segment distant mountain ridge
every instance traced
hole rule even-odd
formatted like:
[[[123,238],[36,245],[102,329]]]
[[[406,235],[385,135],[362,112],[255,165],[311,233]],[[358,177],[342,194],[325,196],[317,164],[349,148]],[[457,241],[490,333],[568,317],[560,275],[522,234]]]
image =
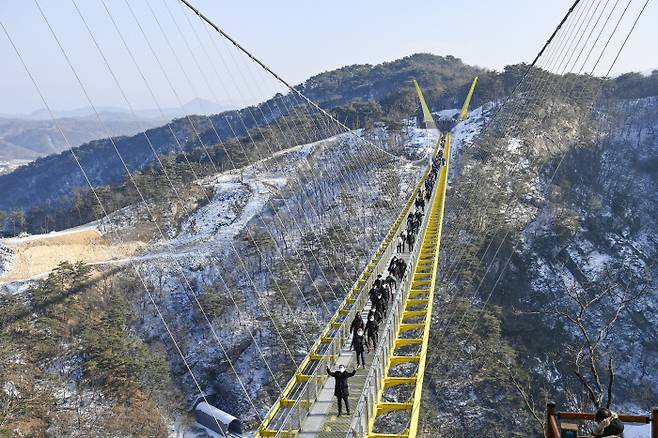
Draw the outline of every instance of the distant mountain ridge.
[[[327,110],[342,108],[346,114],[336,114],[343,121],[347,114],[372,113],[372,120],[380,120],[382,114],[389,120],[398,120],[414,113],[416,105],[411,79],[420,78],[429,99],[451,102],[464,94],[463,90],[482,69],[464,64],[460,59],[450,56],[444,57],[425,54],[419,54],[376,66],[366,65],[355,65],[316,75],[298,87]],[[67,150],[61,154],[42,158],[9,174],[0,176],[0,190],[14,195],[0,199],[0,210],[29,209],[50,205],[62,205],[71,201],[67,198],[77,189],[87,190],[84,180]],[[223,112],[210,117],[222,140],[244,136],[246,131],[257,126],[266,126],[299,102],[291,98],[287,100],[288,109],[281,105],[278,95],[258,106]],[[126,175],[111,143],[106,139],[91,141],[79,147],[77,153],[94,184],[104,185],[118,182]],[[180,151],[179,143],[188,151],[201,146],[187,119],[175,119],[166,125],[147,130],[158,154],[167,154]],[[130,170],[143,169],[154,162],[155,158],[143,134],[114,139],[118,148],[125,157]],[[192,117],[204,144],[213,145],[217,143],[217,136],[206,117]]]
[[[154,120],[162,122],[189,114],[214,114],[233,109],[237,106],[226,103],[219,103],[201,98],[195,98],[179,107],[171,107],[140,109],[135,110],[134,116],[128,108],[113,106],[98,106],[96,109],[104,120],[114,121],[135,120]],[[69,110],[53,110],[54,116],[59,119],[69,118],[80,119],[96,119],[95,113],[93,107],[82,107]],[[0,118],[5,119],[30,120],[51,120],[50,112],[46,109],[42,108],[26,114],[4,114],[0,113]]]
[[[164,125],[170,120],[190,114],[214,114],[229,110],[229,106],[198,98],[190,101],[179,108],[170,108],[137,110],[134,115],[127,109],[116,107],[97,107],[98,115],[108,129],[99,123],[97,115],[91,107],[79,108],[71,110],[53,110],[57,123],[72,146],[76,147],[96,139],[108,137],[108,130],[112,136],[131,136],[151,128]],[[0,161],[21,160],[30,160],[61,152],[68,149],[68,144],[52,121],[49,112],[44,108],[28,114],[18,115],[0,115]]]
[[[460,58],[422,53],[377,65],[353,65],[315,75],[296,87],[350,127],[363,127],[375,121],[394,126],[415,113],[419,109],[411,79],[419,80],[431,109],[452,108],[458,107],[475,75],[480,78],[472,103],[474,107],[506,97],[528,67],[524,64],[508,66],[502,72],[490,71],[463,63]],[[165,125],[148,129],[148,135],[158,155],[179,154],[182,148],[186,151],[200,150],[202,145],[197,136],[201,138],[204,145],[213,148],[218,142],[218,135],[222,142],[244,137],[250,129],[266,127],[274,120],[285,115],[300,102],[293,96],[277,95],[259,105],[223,112],[207,117],[198,116],[176,119]],[[0,198],[0,211],[22,210],[26,212],[47,206],[58,207],[70,205],[72,194],[79,190],[87,191],[88,187],[69,151],[56,155],[48,156],[0,177],[0,192],[12,194]],[[77,154],[91,181],[96,186],[117,184],[125,178],[125,172],[114,150],[114,145],[106,138],[85,143],[77,149]],[[113,140],[130,170],[143,170],[155,162],[155,156],[142,133],[129,136],[118,136]],[[648,76],[630,73],[611,80],[608,92],[616,95],[638,97],[651,95],[658,86],[658,71]],[[221,151],[216,158],[218,167],[229,165]],[[268,135],[256,130],[254,136]],[[563,78],[570,81],[575,78]]]
[[[107,136],[107,131],[95,118],[65,118],[57,119],[57,126],[49,120],[31,120],[9,119],[0,118],[0,160],[32,160],[66,150],[68,146],[57,127],[61,128],[71,145],[75,147],[94,139]],[[161,125],[163,120],[144,120],[112,117],[106,113],[102,113],[101,117],[110,132],[114,135],[132,135],[151,127]]]

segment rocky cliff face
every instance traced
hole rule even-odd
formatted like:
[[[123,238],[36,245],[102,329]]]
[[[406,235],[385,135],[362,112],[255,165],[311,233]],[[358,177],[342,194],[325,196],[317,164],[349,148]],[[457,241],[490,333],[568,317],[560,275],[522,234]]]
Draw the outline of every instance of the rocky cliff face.
[[[615,410],[645,413],[655,401],[658,321],[655,316],[658,285],[656,219],[658,174],[656,170],[658,106],[655,96],[636,99],[606,99],[598,102],[592,116],[554,101],[546,110],[555,114],[538,131],[531,121],[523,131],[508,132],[497,140],[496,154],[483,159],[481,153],[470,154],[468,145],[464,145],[453,176],[452,211],[448,211],[447,254],[443,265],[446,290],[439,303],[431,340],[434,348],[430,355],[439,365],[429,372],[424,427],[428,436],[475,435],[497,433],[507,436],[539,435],[545,399],[555,399],[563,409],[592,409],[591,396],[575,372],[581,375],[596,397],[606,401],[610,359],[615,377],[612,395]]]
[[[541,317],[544,329],[567,344],[583,342],[579,324],[569,320],[572,315],[581,315],[585,327],[591,335],[601,333],[600,351],[604,364],[611,358],[616,371],[615,400],[619,407],[632,410],[646,410],[657,395],[656,391],[658,358],[656,347],[658,328],[656,313],[658,274],[655,263],[658,244],[656,216],[658,205],[658,173],[656,165],[658,154],[658,138],[655,133],[658,125],[658,100],[651,98],[616,101],[605,106],[605,120],[598,120],[599,136],[593,144],[569,151],[551,187],[549,199],[524,231],[519,253],[514,258],[511,278],[522,279],[518,301],[519,309],[543,308],[547,313]],[[572,360],[559,359],[558,366],[565,378],[577,367]],[[549,357],[526,342],[532,351],[549,364]],[[601,301],[591,304],[582,313],[582,303],[599,296]],[[601,374],[605,378],[604,365]]]

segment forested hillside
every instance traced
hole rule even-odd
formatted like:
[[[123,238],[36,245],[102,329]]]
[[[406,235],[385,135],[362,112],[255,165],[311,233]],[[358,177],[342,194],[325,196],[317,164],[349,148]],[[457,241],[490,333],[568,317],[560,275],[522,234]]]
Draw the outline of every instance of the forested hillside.
[[[589,76],[533,74],[537,82],[550,78],[553,85],[543,100],[523,94],[507,103],[516,117],[498,125],[489,122],[526,67],[518,64],[498,73],[467,66],[456,58],[421,54],[377,66],[352,66],[314,76],[302,85],[306,93],[379,146],[364,146],[352,136],[316,124],[318,119],[282,95],[264,103],[267,112],[254,108],[212,116],[224,140],[220,145],[207,118],[194,116],[148,131],[165,170],[158,166],[143,135],[114,139],[143,192],[135,192],[106,138],[76,149],[111,217],[91,226],[108,246],[122,239],[138,248],[131,255],[135,271],[113,261],[95,267],[67,262],[43,278],[4,284],[0,298],[0,436],[18,431],[24,436],[160,436],[199,432],[186,409],[199,391],[186,366],[192,367],[202,387],[222,409],[240,416],[250,431],[279,395],[278,381],[285,383],[321,326],[313,319],[327,320],[349,287],[348,280],[361,269],[398,212],[388,191],[407,195],[423,168],[427,151],[436,141],[436,134],[413,126],[418,107],[409,79],[418,78],[434,112],[457,108],[475,74],[481,76],[470,117],[455,129],[438,292],[435,299],[421,418],[421,437],[488,436],[539,437],[545,400],[554,399],[567,409],[592,409],[587,384],[596,396],[605,396],[610,368],[615,377],[611,392],[615,409],[639,413],[656,401],[658,271],[655,262],[658,245],[658,70],[651,75],[626,74],[610,81]],[[68,153],[41,159],[0,179],[6,233],[47,231],[93,221],[103,215]],[[2,269],[11,270],[16,255],[2,247]],[[242,375],[255,406],[251,407],[235,376]],[[181,344],[171,345],[169,328]],[[162,327],[159,311],[170,326]]]
[[[421,80],[431,102],[443,106],[455,106],[474,76],[483,73],[481,69],[465,65],[458,58],[420,54],[376,66],[362,65],[347,67],[315,76],[300,86],[310,97],[335,114],[337,118],[352,127],[372,127],[374,122],[382,122],[399,129],[403,119],[417,109],[411,78]],[[236,138],[249,145],[254,156],[262,153],[263,145],[254,147],[252,140],[270,141],[273,134],[266,129],[255,128],[269,124],[273,118],[285,116],[279,124],[285,126],[285,117],[304,120],[305,124],[316,123],[294,97],[278,95],[257,107],[222,113],[211,117],[212,123],[207,118],[195,116],[175,120],[167,125],[146,131],[157,154],[172,155],[172,161],[183,160],[180,152],[185,151],[191,155],[190,160],[203,166],[208,164],[204,149],[209,149],[214,161],[224,168],[231,166],[222,149],[227,148],[232,154],[239,153],[234,142]],[[88,187],[70,152],[66,151],[60,154],[42,158],[7,175],[0,176],[0,190],[13,195],[0,199],[0,209],[10,220],[4,228],[14,230],[14,223],[20,222],[20,227],[35,232],[74,225],[71,221],[62,221],[54,212],[67,217],[69,207],[79,201],[77,193],[86,194]],[[92,141],[77,148],[75,151],[93,186],[118,185],[127,176],[110,140],[105,139]],[[143,133],[128,137],[118,137],[113,140],[130,170],[150,171],[146,170],[156,159],[151,147]],[[505,92],[504,86],[497,87],[497,91],[485,91],[488,95]],[[513,80],[505,73],[498,79],[511,84]],[[48,209],[53,217],[44,218],[44,209]],[[274,149],[285,148],[286,145],[273,144]]]
[[[529,117],[522,114],[511,123],[489,130],[473,148],[464,147],[458,159],[458,170],[447,210],[445,259],[441,282],[444,289],[430,339],[433,368],[428,374],[424,427],[429,436],[479,435],[485,431],[502,436],[541,436],[546,399],[570,409],[588,411],[609,399],[616,411],[647,412],[657,398],[658,322],[655,318],[658,286],[656,216],[658,177],[658,71],[649,76],[627,74],[600,86],[594,78],[564,78],[542,102],[518,98],[509,103],[514,109],[532,107]],[[569,94],[576,90],[597,90],[593,93]]]

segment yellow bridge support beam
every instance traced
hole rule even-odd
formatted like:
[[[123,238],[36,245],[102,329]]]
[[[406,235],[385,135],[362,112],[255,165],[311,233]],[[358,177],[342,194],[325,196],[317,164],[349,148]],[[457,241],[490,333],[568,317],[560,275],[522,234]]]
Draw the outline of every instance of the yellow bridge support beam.
[[[432,307],[437,280],[440,254],[440,248],[449,172],[451,137],[449,132],[445,137],[443,158],[446,164],[441,168],[436,185],[435,193],[430,206],[428,222],[420,243],[420,252],[416,264],[412,267],[413,271],[411,283],[401,310],[400,322],[397,327],[392,349],[382,377],[383,381],[375,400],[374,415],[369,420],[367,438],[413,438],[417,437],[423,381],[425,370],[431,323]],[[409,410],[410,414],[408,429],[399,434],[390,434],[373,431],[377,417],[397,410]],[[398,385],[410,385],[414,387],[412,397],[407,401],[392,403],[384,400],[383,391]],[[406,377],[394,377],[390,375],[391,368],[404,363],[419,363],[414,375]],[[470,103],[478,79],[476,76],[470,88],[459,116],[460,122],[467,117]],[[414,80],[424,115],[431,114],[418,85]],[[399,348],[416,346],[420,346],[414,355],[396,354]],[[423,330],[422,336],[413,338],[404,337],[410,330]],[[410,318],[421,318],[423,321],[407,322]]]
[[[478,81],[478,77],[475,77],[470,88],[467,96],[465,100],[464,104],[460,113],[459,121],[463,121],[468,115],[468,110],[470,105],[471,99]]]
[[[424,122],[427,128],[437,129],[436,125],[424,97],[421,89],[417,81],[414,78],[413,83],[420,100],[422,109]]]

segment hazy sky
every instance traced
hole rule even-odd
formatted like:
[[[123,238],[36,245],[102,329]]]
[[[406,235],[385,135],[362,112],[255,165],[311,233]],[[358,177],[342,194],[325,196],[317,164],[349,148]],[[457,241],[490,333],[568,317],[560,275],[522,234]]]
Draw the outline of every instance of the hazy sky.
[[[248,1],[192,0],[196,5],[230,34],[292,83],[299,83],[314,74],[348,64],[389,61],[417,52],[429,52],[441,55],[450,54],[472,64],[499,70],[506,64],[532,60],[573,0],[424,1],[360,0],[308,0]],[[154,108],[156,104],[169,107],[198,95],[211,100],[243,102],[257,99],[274,91],[276,87],[272,81],[234,56],[219,38],[214,41],[228,58],[220,60],[215,56],[208,36],[195,18],[185,14],[176,0],[128,0],[173,85],[173,90],[151,53],[124,0],[104,0],[117,22],[156,96],[152,97],[122,44],[100,0],[76,0],[132,104],[137,108]],[[0,0],[0,19],[7,28],[42,88],[50,104],[57,109],[71,109],[88,104],[52,37],[33,0]],[[100,106],[126,106],[74,7],[72,0],[38,0],[71,58],[94,103]],[[43,107],[4,34],[0,30],[0,113],[24,113]],[[658,2],[651,2],[612,73],[658,69],[655,43],[658,39]],[[194,70],[195,59],[185,51],[185,41],[175,28],[167,8],[171,11],[196,54],[196,60],[206,68],[207,83],[201,70]],[[187,74],[178,65],[148,6],[159,18]],[[636,15],[645,0],[632,0],[629,17]],[[604,0],[582,0],[580,4],[593,3]],[[219,86],[220,75],[228,82]],[[257,86],[250,85],[249,81],[259,81]],[[194,40],[196,30],[201,40]],[[185,19],[191,19],[194,30]],[[200,49],[206,43],[206,53]]]

